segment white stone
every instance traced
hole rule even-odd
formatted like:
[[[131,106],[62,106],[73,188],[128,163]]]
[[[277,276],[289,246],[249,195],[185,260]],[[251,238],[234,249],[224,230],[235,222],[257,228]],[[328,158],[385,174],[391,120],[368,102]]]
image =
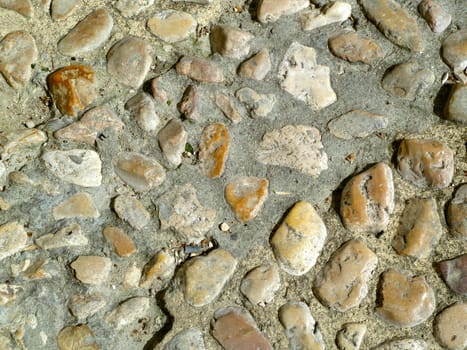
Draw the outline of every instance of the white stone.
[[[337,1],[336,2],[332,2],[319,9],[315,9],[302,12],[300,16],[301,25],[303,30],[308,31],[330,24],[334,23],[343,22],[351,16],[351,5],[345,2]]]
[[[153,34],[162,40],[169,43],[175,43],[186,39],[195,33],[197,23],[193,16],[188,13],[179,11],[167,10],[153,16],[153,17],[148,20],[148,28]]]
[[[129,17],[135,16],[154,4],[154,0],[117,0],[115,6],[118,11],[120,11],[123,16],[128,18]]]
[[[71,268],[75,271],[76,278],[82,282],[86,284],[96,285],[100,285],[104,283],[108,278],[111,270],[112,265],[112,261],[108,258],[99,256],[80,256],[70,264]]]
[[[111,312],[106,318],[106,322],[110,323],[117,330],[118,330],[134,322],[139,318],[144,317],[149,310],[150,306],[150,299],[147,297],[134,297],[127,300],[122,303]]]
[[[54,234],[47,234],[40,237],[35,240],[36,245],[43,249],[53,249],[65,247],[84,246],[88,244],[88,240],[85,235],[83,235],[80,225],[74,223],[64,227],[58,231]]]
[[[22,225],[17,222],[10,222],[4,224],[0,226],[0,261],[23,250],[26,247],[28,239],[27,233],[23,225]]]

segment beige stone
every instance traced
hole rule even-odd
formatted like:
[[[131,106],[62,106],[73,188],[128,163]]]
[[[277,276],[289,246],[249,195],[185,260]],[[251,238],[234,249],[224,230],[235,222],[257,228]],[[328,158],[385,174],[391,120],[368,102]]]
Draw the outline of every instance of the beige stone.
[[[163,350],[205,350],[205,345],[203,337],[203,333],[198,329],[194,328],[188,328],[178,333],[164,346]]]
[[[249,113],[252,118],[257,118],[266,117],[272,110],[276,102],[276,98],[274,94],[260,94],[253,90],[247,87],[245,87],[236,91],[235,95],[237,99],[241,102],[246,106]]]
[[[52,19],[57,20],[64,20],[73,14],[82,4],[82,0],[53,0],[50,10]]]
[[[123,302],[118,306],[111,312],[110,312],[106,318],[106,322],[112,325],[117,330],[127,327],[138,319],[144,317],[148,312],[151,306],[150,298],[146,297],[133,297]]]
[[[424,340],[409,338],[401,339],[390,340],[383,343],[371,349],[373,350],[428,350],[427,344]]]
[[[367,328],[366,324],[362,323],[355,322],[353,323],[349,323],[345,324],[343,328],[337,333],[336,344],[339,350],[358,350],[361,348]]]
[[[131,289],[138,288],[140,280],[141,274],[141,269],[137,267],[135,263],[133,262],[126,270],[123,276],[123,280],[122,284],[125,289]]]
[[[32,4],[30,0],[0,0],[0,7],[10,10],[15,11],[20,14],[26,17],[32,17],[34,13]]]
[[[173,167],[178,167],[182,162],[182,156],[185,149],[188,138],[188,134],[182,122],[176,119],[171,119],[159,132],[157,136],[158,142],[162,150],[165,157],[169,163]]]
[[[153,258],[146,264],[142,272],[140,281],[139,285],[144,288],[149,288],[155,285],[163,284],[167,282],[174,274],[176,266],[175,258],[173,254],[165,250],[161,250],[155,254]]]
[[[119,218],[126,222],[135,229],[140,230],[144,228],[149,222],[151,218],[150,214],[138,199],[130,195],[118,195],[114,200],[113,207]]]
[[[223,56],[229,58],[238,59],[248,55],[250,48],[249,42],[255,37],[250,33],[231,26],[218,24],[211,29],[210,36],[211,49],[213,53],[218,53]]]
[[[220,177],[224,173],[225,165],[229,154],[230,144],[230,135],[226,126],[221,123],[216,123],[208,126],[204,129],[201,138],[199,148],[199,156],[201,172],[206,176],[212,179]]]
[[[444,117],[449,120],[452,121],[467,124],[467,85],[461,84],[457,84],[453,86],[444,109]]]
[[[24,290],[22,286],[8,283],[3,283],[1,284],[0,285],[0,306],[5,307],[3,306],[7,306],[12,303],[17,299],[18,293],[19,293]]]
[[[156,36],[162,40],[171,43],[179,42],[186,39],[190,36],[194,34],[197,24],[196,20],[188,13],[179,11],[167,10],[152,16],[147,23],[149,30]]]
[[[242,281],[240,286],[240,290],[248,299],[253,304],[263,306],[272,302],[274,295],[280,288],[280,277],[279,272],[276,266],[261,265],[249,271]]]
[[[259,22],[263,23],[274,22],[278,20],[282,16],[287,15],[291,15],[298,12],[303,9],[309,6],[309,1],[305,0],[283,0],[279,1],[275,0],[260,0],[258,4],[257,11],[257,18]]]
[[[125,233],[121,228],[108,226],[103,230],[103,234],[106,239],[111,243],[116,253],[121,257],[127,257],[131,255],[136,252],[136,247],[134,242],[129,235]]]
[[[180,60],[176,65],[176,71],[180,74],[188,77],[193,80],[201,82],[212,83],[220,83],[224,81],[224,74],[221,68],[215,63],[211,61],[202,58],[187,56],[183,56]]]
[[[142,92],[137,94],[127,101],[125,105],[125,109],[129,111],[136,120],[137,123],[140,128],[147,132],[153,131],[157,129],[160,123],[160,119],[156,111],[156,108],[153,100],[150,95],[144,92]]]
[[[28,236],[26,231],[23,225],[22,225],[17,222],[13,221],[4,224],[0,226],[0,261],[10,256],[22,251],[26,247],[28,240]]]
[[[198,91],[195,85],[189,85],[185,91],[182,98],[181,102],[177,106],[179,111],[183,114],[184,118],[191,120],[195,120],[199,118],[199,100],[200,100],[199,96]]]
[[[450,229],[451,234],[455,237],[460,239],[467,240],[467,184],[463,184],[457,189],[453,198],[450,202],[448,208],[446,217],[448,225]]]
[[[239,123],[242,119],[242,118],[235,104],[231,98],[223,93],[216,91],[215,94],[215,102],[224,115],[226,117],[235,124]]]
[[[245,61],[239,66],[238,71],[238,75],[243,78],[247,78],[257,80],[263,80],[271,69],[271,64],[269,52],[268,50],[263,48],[257,53],[253,56]]]
[[[85,235],[83,235],[80,225],[74,223],[64,227],[58,231],[54,234],[47,234],[40,237],[35,240],[36,245],[45,250],[65,247],[69,247],[84,246],[88,244],[88,240]]]
[[[151,7],[154,4],[154,0],[117,0],[115,7],[123,16],[127,18],[135,16],[139,14],[147,8]]]
[[[361,37],[360,35],[354,32],[350,32],[348,33],[340,34],[329,39],[328,44],[331,51],[335,56],[350,62],[361,62],[366,64],[370,64],[376,60],[384,57],[384,54],[379,45],[374,40]]]
[[[57,345],[59,350],[100,350],[100,348],[95,341],[93,333],[89,326],[85,324],[80,324],[82,325],[66,327],[61,330],[57,337]]]
[[[333,1],[322,7],[318,9],[308,10],[302,11],[300,14],[300,19],[302,30],[306,31],[310,31],[330,24],[343,22],[351,16],[351,5],[348,3],[340,1]]]
[[[70,264],[71,268],[75,271],[76,278],[82,282],[86,284],[95,285],[100,285],[104,283],[108,278],[112,267],[112,262],[109,258],[97,256],[80,256]]]
[[[437,1],[429,0],[423,0],[418,4],[418,9],[421,15],[427,22],[431,29],[435,33],[440,33],[444,31],[451,23],[452,17]]]
[[[460,80],[463,84],[467,84],[467,71],[466,73],[467,65],[467,29],[461,29],[449,35],[444,41],[442,45],[442,56],[445,62],[451,67],[456,78]]]
[[[385,116],[376,114],[362,110],[353,110],[333,119],[328,123],[328,127],[332,135],[338,138],[349,140],[356,138],[363,138],[373,133],[384,130],[389,125],[389,118]]]
[[[100,310],[106,305],[106,301],[104,297],[98,294],[84,294],[80,295],[72,295],[69,299],[68,303],[68,307],[72,315],[80,320],[84,320],[89,317],[90,317],[96,313]]]
[[[55,220],[60,220],[66,218],[98,218],[100,214],[95,205],[90,195],[85,192],[81,192],[83,193],[78,193],[70,197],[53,208],[53,216]]]
[[[434,328],[435,335],[439,343],[445,348],[451,350],[461,350],[467,347],[467,303],[459,303],[450,306],[437,315]]]

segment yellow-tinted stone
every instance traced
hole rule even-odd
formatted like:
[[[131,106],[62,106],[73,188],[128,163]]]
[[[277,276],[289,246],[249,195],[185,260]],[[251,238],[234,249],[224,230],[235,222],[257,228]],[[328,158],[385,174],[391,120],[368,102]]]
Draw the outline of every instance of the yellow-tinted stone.
[[[203,174],[212,179],[220,177],[223,174],[228,156],[230,147],[230,135],[228,130],[224,124],[220,123],[216,123],[208,126],[203,131],[199,147],[200,148],[199,157],[201,163],[200,167]]]
[[[147,263],[143,270],[139,286],[146,288],[149,288],[154,282],[159,281],[163,283],[172,276],[175,270],[176,265],[174,255],[164,250],[161,250]]]
[[[122,257],[126,257],[132,255],[136,250],[136,246],[132,239],[121,229],[117,227],[106,227],[103,232],[103,234],[107,240],[109,240],[113,246],[117,254]]]
[[[78,326],[68,327],[61,330],[57,337],[57,343],[59,350],[98,350],[100,349],[94,339],[94,335],[90,328],[87,325],[83,324]]]
[[[53,208],[53,215],[55,220],[78,217],[83,218],[96,218],[100,216],[99,212],[95,206],[91,197],[88,193],[82,192],[84,193],[78,193],[72,196]]]
[[[195,32],[196,26],[197,24],[195,19],[188,13],[177,11],[168,10],[160,13],[149,19],[147,24],[150,31],[159,38],[167,42],[172,43],[180,41],[185,39]]]

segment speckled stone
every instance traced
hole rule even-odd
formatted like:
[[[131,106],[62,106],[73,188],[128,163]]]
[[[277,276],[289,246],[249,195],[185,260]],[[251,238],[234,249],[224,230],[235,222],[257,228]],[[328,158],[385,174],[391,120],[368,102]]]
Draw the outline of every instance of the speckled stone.
[[[230,134],[226,126],[222,123],[215,123],[207,126],[203,131],[199,146],[200,171],[206,176],[212,179],[220,177],[224,172],[226,162],[228,158],[230,147]]]
[[[438,141],[434,140],[404,139],[400,144],[397,156],[397,168],[401,176],[406,180],[419,187],[445,188],[451,183],[454,173],[454,155],[452,150],[446,145]]]
[[[339,350],[359,350],[363,342],[364,338],[367,328],[366,324],[356,322],[358,323],[349,323],[345,324],[343,328],[337,333],[336,344]]]
[[[371,349],[373,350],[428,350],[427,345],[425,341],[417,339],[406,338],[406,339],[389,340]]]
[[[14,11],[26,17],[32,17],[34,12],[32,4],[30,0],[0,0],[0,7],[3,8]]]
[[[397,327],[413,327],[426,321],[434,311],[436,307],[435,295],[432,289],[427,283],[423,276],[418,276],[414,277],[404,272],[399,272],[393,269],[389,269],[381,275],[382,282],[378,291],[378,301],[376,309],[376,314],[386,322]]]
[[[106,301],[102,295],[96,294],[82,294],[80,295],[72,295],[69,299],[68,303],[68,307],[72,315],[80,320],[84,320],[89,317],[90,317],[96,313],[106,305]]]
[[[467,303],[458,303],[450,306],[437,315],[434,328],[434,332],[437,339],[440,344],[447,349],[452,350],[461,350],[466,349],[467,345]]]
[[[368,292],[368,283],[372,276],[378,262],[378,258],[362,241],[354,240],[350,240],[343,245],[336,251],[317,277],[314,283],[314,292],[318,299],[325,305],[333,309],[344,312],[351,308],[357,307],[366,296]]]
[[[434,33],[440,33],[444,31],[451,23],[452,17],[437,1],[429,0],[422,0],[418,6],[418,10],[423,18],[424,18]]]
[[[61,330],[57,337],[57,345],[59,350],[100,350],[100,348],[96,342],[94,336],[94,334],[87,324],[82,324],[81,325],[66,327]]]
[[[239,76],[243,78],[247,78],[257,80],[263,80],[267,75],[271,69],[271,64],[269,52],[267,49],[262,49],[253,56],[242,63],[239,67],[237,72]]]
[[[135,16],[139,14],[147,8],[150,7],[154,4],[154,0],[117,0],[115,7],[123,16],[127,18]]]
[[[100,214],[94,203],[92,198],[89,194],[85,192],[81,192],[74,195],[68,198],[54,207],[52,212],[55,220],[60,220],[66,218],[98,218]]]
[[[13,221],[4,224],[0,226],[0,261],[6,258],[19,252],[26,247],[28,239],[27,233],[23,225]]]
[[[224,350],[235,350],[239,349],[246,350],[271,350],[273,349],[269,342],[259,330],[253,317],[245,309],[231,306],[233,307],[227,307],[216,310],[212,324],[212,335],[221,345]]]
[[[144,317],[148,312],[151,306],[150,298],[146,297],[133,297],[126,300],[119,305],[112,311],[108,314],[106,318],[106,322],[112,325],[117,330],[128,327],[138,319]]]
[[[281,16],[287,15],[291,15],[300,11],[304,9],[309,6],[309,1],[305,0],[284,0],[280,1],[274,0],[260,0],[258,4],[257,11],[257,18],[259,22],[264,23],[274,22],[278,20]]]
[[[315,320],[306,304],[302,302],[290,302],[279,307],[279,319],[285,330],[285,334],[289,341],[289,348],[292,350],[308,349],[313,350],[325,350],[325,344],[323,338]]]
[[[136,247],[134,242],[129,235],[124,232],[121,228],[108,226],[103,230],[103,234],[106,239],[110,242],[118,256],[123,257],[127,257],[131,255],[136,252]]]
[[[454,74],[463,84],[467,84],[467,71],[466,73],[467,65],[467,29],[461,29],[449,35],[444,41],[442,45],[442,56],[444,60],[452,69]]]
[[[210,303],[220,294],[224,286],[233,274],[237,265],[237,261],[230,253],[225,250],[218,248],[210,252],[206,255],[193,258],[184,263],[182,267],[183,289],[186,302],[195,307],[201,307]]]
[[[112,261],[108,258],[99,256],[80,256],[70,264],[71,268],[75,271],[75,275],[77,279],[86,284],[95,285],[100,285],[104,283],[108,278],[111,270],[112,265]]]
[[[311,204],[304,201],[300,201],[294,205],[276,231],[274,232],[270,241],[273,251],[280,268],[291,275],[298,276],[305,274],[314,266],[319,255],[324,246],[327,234],[326,228],[323,222]]]
[[[182,331],[178,333],[165,345],[164,350],[205,350],[205,345],[203,337],[203,333],[198,329],[194,328],[190,328]]]
[[[464,254],[453,259],[443,261],[438,264],[441,275],[443,279],[450,289],[455,292],[463,295],[467,296],[467,254]]]
[[[240,286],[240,290],[252,304],[263,306],[272,302],[274,295],[279,289],[281,284],[279,272],[276,266],[263,265],[256,267],[248,272],[243,279]]]
[[[140,287],[147,288],[153,287],[154,285],[159,286],[167,282],[174,274],[176,266],[176,261],[174,255],[168,251],[164,250],[161,250],[154,255],[154,256],[145,266],[142,271],[141,278],[139,284]]]
[[[467,124],[467,85],[460,84],[456,84],[452,89],[448,98],[447,102],[445,106],[444,113],[445,118],[451,121]]]
[[[239,123],[242,119],[242,118],[232,98],[223,93],[216,91],[215,94],[215,102],[216,106],[220,109],[226,118],[227,118],[235,124]]]
[[[135,229],[140,230],[144,228],[149,222],[151,217],[150,214],[138,199],[130,195],[120,195],[115,198],[113,205],[114,210],[121,219],[126,222]]]
[[[167,160],[171,167],[178,167],[182,162],[182,155],[185,150],[186,145],[188,138],[188,134],[183,124],[180,120],[176,119],[171,119],[159,132],[157,136],[158,142],[166,160]]]
[[[340,34],[329,39],[328,44],[331,51],[335,56],[353,63],[354,62],[359,62],[369,64],[376,60],[384,57],[384,53],[379,46],[374,40],[361,37],[358,33],[352,32]]]
[[[54,0],[52,1],[51,10],[51,15],[52,19],[57,20],[64,20],[70,16],[82,5],[82,1],[80,0]]]
[[[353,177],[345,186],[342,192],[340,210],[341,218],[345,227],[352,232],[362,232],[377,233],[385,229],[389,222],[390,215],[394,209],[394,186],[392,176],[392,172],[389,166],[383,163],[379,163],[369,169]]]
[[[88,239],[83,233],[80,225],[74,223],[63,227],[54,234],[46,234],[41,236],[35,240],[36,245],[45,250],[66,247],[80,246],[84,246],[88,244]]]
[[[388,117],[371,113],[363,110],[353,110],[331,120],[328,124],[328,127],[332,135],[341,139],[350,140],[353,138],[363,138],[371,134],[385,129],[388,125],[389,121]]]
[[[330,24],[336,23],[343,22],[351,16],[351,5],[348,3],[340,1],[333,1],[322,7],[318,9],[307,10],[300,12],[300,19],[302,30],[306,31],[310,31]]]
[[[460,239],[467,240],[467,184],[463,184],[457,189],[453,198],[450,202],[448,208],[446,217],[450,230],[451,234],[455,237]]]
[[[224,74],[221,68],[215,63],[211,61],[202,58],[187,56],[183,56],[180,60],[176,65],[176,71],[180,74],[188,77],[193,80],[201,82],[210,83],[220,83],[224,81]]]
[[[34,38],[28,33],[24,31],[15,31],[7,34],[0,42],[0,72],[4,77],[10,86],[16,89],[22,88],[24,86],[28,83],[31,77],[32,70],[31,66],[38,60],[38,50]]]
[[[223,56],[228,58],[239,59],[248,55],[250,49],[249,42],[255,37],[250,33],[231,26],[218,24],[211,29],[210,36],[211,49],[213,53],[218,53]]]
[[[156,14],[148,20],[147,25],[152,34],[153,34],[163,41],[170,43],[175,43],[186,39],[195,33],[197,23],[193,16],[188,13],[179,11],[167,10]]]
[[[273,109],[276,102],[276,98],[274,94],[260,94],[248,87],[244,87],[236,91],[235,95],[237,99],[245,105],[249,113],[252,118],[259,118],[266,117]]]

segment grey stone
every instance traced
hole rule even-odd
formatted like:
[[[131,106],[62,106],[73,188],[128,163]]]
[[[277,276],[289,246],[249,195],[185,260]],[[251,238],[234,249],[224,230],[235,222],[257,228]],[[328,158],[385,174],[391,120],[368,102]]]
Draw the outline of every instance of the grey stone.
[[[445,282],[451,290],[462,295],[467,296],[467,254],[464,254],[453,259],[443,261],[438,264],[439,269],[442,277]]]
[[[271,64],[269,52],[267,49],[261,49],[260,51],[250,58],[245,61],[239,66],[238,71],[238,75],[243,78],[247,78],[257,80],[263,80],[271,69]]]
[[[224,115],[225,116],[235,124],[240,122],[242,118],[239,112],[232,99],[228,96],[223,93],[216,91],[215,94],[215,102],[217,106],[218,107],[219,107]]]
[[[107,315],[106,322],[110,324],[118,330],[124,327],[128,326],[133,323],[139,318],[143,317],[148,313],[151,306],[150,298],[146,297],[133,297],[123,302]]]
[[[64,20],[73,14],[77,9],[79,7],[83,4],[81,0],[54,0],[52,1],[51,10],[51,15],[54,20]]]
[[[457,84],[453,86],[448,99],[447,103],[445,107],[444,114],[445,118],[451,121],[459,122],[467,125],[467,85]]]
[[[128,195],[120,195],[115,198],[114,202],[113,207],[118,216],[124,221],[131,225],[134,229],[140,230],[146,226],[149,222],[151,217],[150,214],[141,203],[141,202],[134,197]]]
[[[146,9],[154,4],[154,0],[117,0],[115,7],[124,17],[132,17],[137,15]]]
[[[185,150],[185,148],[188,138],[188,134],[185,129],[182,122],[176,119],[171,119],[160,131],[157,136],[159,144],[162,150],[165,157],[169,163],[173,167],[178,167],[182,162],[182,155]]]
[[[276,102],[276,98],[274,94],[260,94],[248,87],[244,87],[236,91],[235,95],[237,99],[241,102],[245,104],[249,113],[252,118],[257,118],[266,117],[272,110]]]
[[[280,287],[280,277],[278,269],[275,266],[261,265],[249,271],[242,281],[240,287],[241,292],[245,295],[252,304],[263,306],[272,302],[275,292],[277,292]]]
[[[0,226],[0,261],[10,256],[22,251],[27,245],[28,239],[27,233],[23,225],[13,221],[4,224]]]
[[[371,349],[374,350],[424,350],[428,349],[426,342],[422,340],[408,338],[406,339],[390,340]]]
[[[330,24],[336,23],[343,22],[351,16],[351,5],[345,2],[339,1],[333,1],[322,7],[318,9],[308,10],[300,12],[300,19],[302,30],[307,31],[313,30]]]
[[[463,84],[467,84],[467,29],[461,29],[449,35],[444,41],[442,45],[442,56],[445,62],[451,67],[456,78],[460,80]]]
[[[164,350],[205,350],[205,346],[202,332],[195,328],[190,328],[182,331],[178,333],[165,345]]]
[[[364,338],[367,328],[366,324],[356,322],[358,323],[349,323],[345,324],[343,328],[337,333],[336,344],[339,350],[359,350],[363,342]]]
[[[106,305],[106,300],[101,295],[97,294],[82,294],[80,295],[72,295],[69,299],[68,303],[68,307],[72,315],[79,319],[79,320],[83,320],[90,317],[96,313]]]
[[[83,235],[80,225],[74,223],[64,227],[58,231],[54,234],[47,234],[40,237],[35,240],[36,245],[45,250],[65,247],[69,247],[84,246],[88,244],[88,240],[85,235]]]
[[[422,17],[426,20],[432,31],[436,33],[440,33],[444,31],[451,23],[452,17],[438,2],[431,0],[423,0],[418,4],[418,9]]]
[[[331,120],[328,124],[328,128],[333,135],[341,139],[350,140],[353,138],[363,138],[371,134],[385,129],[388,125],[389,121],[387,117],[362,110],[353,110],[343,115]]]
[[[23,291],[24,288],[22,286],[8,283],[3,283],[1,284],[0,285],[0,306],[7,306],[11,304],[16,300],[19,293]],[[1,341],[0,345],[2,345]]]
[[[454,196],[449,205],[446,217],[450,230],[454,237],[462,239],[467,240],[467,184],[462,184],[457,190]]]
[[[141,92],[133,97],[125,104],[125,108],[133,115],[137,123],[141,129],[148,132],[156,130],[160,123],[160,119],[156,112],[155,104],[152,99],[147,93]]]
[[[211,29],[210,38],[211,48],[214,53],[218,53],[225,57],[238,59],[248,55],[250,48],[249,43],[254,37],[251,33],[226,25],[216,25]]]

